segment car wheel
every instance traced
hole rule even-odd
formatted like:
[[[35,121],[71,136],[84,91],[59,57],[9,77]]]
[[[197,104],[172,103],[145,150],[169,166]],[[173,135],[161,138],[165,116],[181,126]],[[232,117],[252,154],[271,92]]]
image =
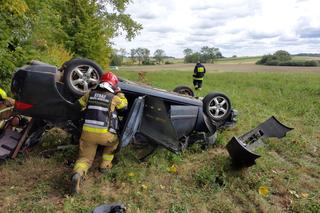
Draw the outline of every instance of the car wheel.
[[[203,108],[204,112],[208,117],[217,122],[219,122],[223,121],[230,115],[231,111],[231,103],[229,98],[225,95],[221,93],[211,93],[204,97],[203,102]]]
[[[173,91],[177,93],[186,95],[194,97],[194,93],[192,89],[190,87],[184,86],[180,86],[176,87]]]
[[[101,75],[102,77],[103,72],[102,68],[97,64],[91,60],[85,59],[76,58],[69,61],[65,63],[62,67],[63,73],[64,71],[63,79],[66,86],[73,94],[81,96],[97,86],[99,83]]]

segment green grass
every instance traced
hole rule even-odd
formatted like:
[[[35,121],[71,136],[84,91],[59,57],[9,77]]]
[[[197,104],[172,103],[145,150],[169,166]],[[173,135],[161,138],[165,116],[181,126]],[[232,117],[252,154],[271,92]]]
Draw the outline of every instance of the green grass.
[[[0,202],[0,212],[88,212],[99,204],[120,201],[125,203],[129,212],[316,212],[320,212],[320,129],[320,74],[307,73],[251,73],[226,73],[208,74],[204,82],[204,88],[199,95],[204,95],[213,91],[222,91],[230,97],[233,105],[239,112],[238,123],[235,128],[220,133],[217,145],[209,150],[203,150],[195,144],[183,153],[176,155],[164,149],[160,149],[146,162],[141,164],[137,163],[134,152],[129,148],[123,149],[119,162],[109,174],[101,175],[97,170],[97,164],[91,169],[81,195],[69,196],[70,175],[73,167],[66,160],[76,158],[76,151],[56,154],[50,158],[39,157],[38,152],[48,147],[48,142],[60,144],[59,138],[50,134],[45,137],[44,146],[39,145],[36,149],[25,155],[20,155],[18,159],[7,161],[0,166],[0,197],[5,202]],[[273,139],[267,141],[267,146],[261,151],[262,157],[258,159],[255,166],[237,172],[230,167],[230,160],[224,147],[233,135],[240,135],[266,119],[272,115],[276,116],[279,120],[296,129],[281,140]],[[144,80],[154,86],[170,90],[179,85],[193,85],[189,72],[148,72]],[[138,80],[137,72],[121,72],[120,76],[133,80]],[[270,193],[264,197],[257,192],[260,186],[268,186]],[[170,173],[167,168],[176,165],[177,173]],[[68,138],[64,134],[62,142],[67,142]]]
[[[233,57],[219,59],[215,60],[215,63],[218,64],[255,64],[255,62],[259,60],[260,58],[261,60],[261,56],[254,56],[250,57],[249,56],[245,57],[239,57],[231,58]]]
[[[314,60],[320,60],[320,57],[312,56],[293,56],[292,59],[295,60],[299,61]]]

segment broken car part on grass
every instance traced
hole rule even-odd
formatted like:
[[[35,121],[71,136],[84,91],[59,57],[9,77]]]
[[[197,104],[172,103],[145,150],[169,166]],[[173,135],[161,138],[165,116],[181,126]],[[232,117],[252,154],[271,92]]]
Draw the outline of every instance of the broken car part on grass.
[[[255,160],[261,156],[255,152],[256,149],[264,145],[262,139],[272,137],[281,138],[285,137],[287,132],[293,130],[293,128],[288,127],[281,123],[273,116],[268,119],[262,123],[257,126],[257,127],[238,137],[233,137],[229,142],[226,147],[231,157],[232,161],[234,165],[239,167],[246,166],[251,166],[255,164]]]
[[[223,130],[228,127],[235,125],[236,121],[237,111],[232,108],[230,99],[226,95],[216,92],[210,93],[203,98],[197,98],[185,94],[185,89],[181,92],[176,88],[174,93],[125,80],[120,78],[119,86],[128,100],[128,109],[120,114],[121,139],[122,143],[118,151],[135,140],[145,141],[156,147],[160,145],[174,152],[180,152],[190,144],[201,141],[208,146],[214,144],[218,130]],[[37,142],[45,130],[44,126],[59,126],[71,133],[76,138],[80,137],[82,122],[82,114],[74,103],[80,97],[98,84],[103,71],[95,62],[85,59],[76,58],[66,62],[60,69],[51,65],[35,61],[18,69],[14,75],[11,89],[16,99],[15,112],[27,116],[33,117],[34,125],[40,128],[32,133]],[[232,153],[232,157],[234,160],[237,153]]]

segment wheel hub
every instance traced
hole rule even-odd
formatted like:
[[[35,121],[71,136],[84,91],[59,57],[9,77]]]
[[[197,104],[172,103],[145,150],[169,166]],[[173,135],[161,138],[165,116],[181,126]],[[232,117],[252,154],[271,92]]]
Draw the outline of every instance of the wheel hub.
[[[209,112],[212,116],[212,117],[216,118],[220,118],[224,116],[227,112],[228,105],[225,104],[227,104],[226,100],[222,97],[218,96],[218,97],[213,98],[210,104],[209,105]]]
[[[99,75],[95,69],[90,66],[84,66],[82,65],[77,67],[72,71],[72,75],[70,75],[70,80],[74,89],[83,93],[93,88],[97,85],[99,79]]]

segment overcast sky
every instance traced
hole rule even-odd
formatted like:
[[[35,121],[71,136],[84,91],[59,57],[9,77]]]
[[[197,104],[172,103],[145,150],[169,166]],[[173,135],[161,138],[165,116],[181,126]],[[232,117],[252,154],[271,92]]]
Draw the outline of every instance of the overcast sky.
[[[260,55],[274,52],[279,49],[284,49],[292,53],[309,52],[316,53],[320,52],[320,0],[133,0],[126,11],[135,20],[142,24],[144,28],[139,35],[130,42],[125,40],[123,35],[118,37],[113,40],[115,48],[124,48],[128,51],[133,48],[142,47],[150,49],[152,55],[156,49],[163,49],[168,56],[182,57],[184,48],[190,48],[197,52],[204,45],[218,47],[224,56],[245,56]]]

